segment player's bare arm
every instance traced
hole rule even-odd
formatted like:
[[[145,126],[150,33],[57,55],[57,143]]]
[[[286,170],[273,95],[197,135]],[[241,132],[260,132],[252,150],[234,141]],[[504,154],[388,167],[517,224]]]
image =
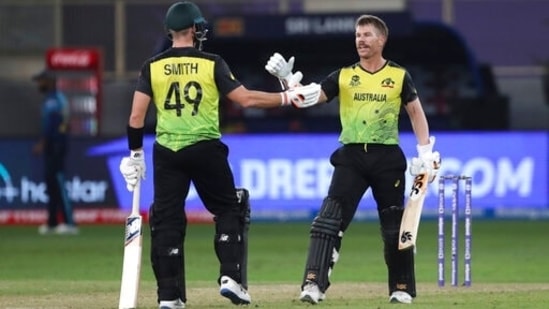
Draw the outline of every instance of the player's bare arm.
[[[249,90],[244,86],[239,86],[227,94],[227,98],[237,103],[246,108],[250,107],[261,108],[271,108],[293,104],[296,108],[306,108],[318,103],[321,92],[320,84],[312,83],[305,86],[293,88],[283,92],[275,93],[262,92],[262,91]]]
[[[148,95],[144,93],[139,91],[135,91],[133,99],[131,112],[128,123],[130,127],[135,128],[143,128],[148,107],[151,99]]]
[[[418,156],[413,158],[412,159],[410,167],[410,173],[415,176],[427,171],[429,175],[429,182],[432,182],[435,178],[440,167],[440,154],[436,151],[432,151],[435,143],[435,137],[429,135],[429,129],[427,120],[419,99],[416,99],[408,103],[405,108],[410,118],[415,135],[418,142],[417,146]]]
[[[318,103],[325,103],[329,100],[328,99],[324,91],[321,88],[320,95],[318,101]]]
[[[253,107],[260,108],[272,108],[281,106],[281,95],[278,93],[269,93],[260,91],[250,90],[243,86],[239,86],[229,93],[227,94],[227,98],[237,103],[241,106],[245,108]]]
[[[425,145],[429,143],[429,129],[427,120],[419,99],[416,99],[412,101],[405,105],[405,109],[408,114],[417,140],[419,145]]]

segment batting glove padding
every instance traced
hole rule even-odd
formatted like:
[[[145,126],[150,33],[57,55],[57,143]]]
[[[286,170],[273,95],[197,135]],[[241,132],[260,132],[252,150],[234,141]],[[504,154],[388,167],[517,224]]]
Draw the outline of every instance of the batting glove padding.
[[[293,88],[281,93],[282,101],[282,105],[287,105],[292,104],[298,108],[307,108],[314,105],[318,103],[321,91],[321,86],[315,83],[311,83],[310,85]]]
[[[429,182],[434,181],[440,168],[441,162],[440,153],[437,151],[432,152],[435,141],[435,137],[431,136],[429,139],[429,144],[425,145],[417,145],[418,157],[414,157],[411,162],[410,169],[410,175],[415,176],[423,172],[427,172],[429,176]]]
[[[139,150],[137,151],[131,151],[130,156],[122,158],[120,165],[120,171],[126,182],[127,188],[131,193],[133,191],[139,179],[145,179],[145,175],[146,169],[143,150]]]
[[[268,72],[279,79],[282,87],[285,90],[298,86],[301,81],[304,75],[299,71],[294,74],[292,71],[294,66],[295,58],[291,57],[287,62],[282,55],[278,53],[274,53],[270,58],[265,67]]]

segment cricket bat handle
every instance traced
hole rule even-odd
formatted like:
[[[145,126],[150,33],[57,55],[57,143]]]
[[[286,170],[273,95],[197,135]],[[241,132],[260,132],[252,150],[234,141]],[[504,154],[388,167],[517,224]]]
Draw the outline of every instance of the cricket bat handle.
[[[133,190],[132,203],[132,211],[131,209],[132,215],[140,214],[140,191],[141,181],[139,178]]]

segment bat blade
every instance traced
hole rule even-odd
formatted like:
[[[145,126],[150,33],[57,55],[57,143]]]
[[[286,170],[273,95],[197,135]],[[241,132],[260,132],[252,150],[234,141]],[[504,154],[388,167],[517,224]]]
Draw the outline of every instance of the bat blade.
[[[124,252],[121,283],[119,303],[119,309],[132,309],[137,307],[137,299],[139,287],[141,266],[142,246],[142,217],[139,212],[140,188],[140,183],[138,182],[133,192],[132,211],[126,220],[125,231]]]
[[[410,195],[403,213],[400,228],[398,250],[404,250],[415,248],[420,221],[428,183],[428,173],[423,173],[416,176],[413,183]]]

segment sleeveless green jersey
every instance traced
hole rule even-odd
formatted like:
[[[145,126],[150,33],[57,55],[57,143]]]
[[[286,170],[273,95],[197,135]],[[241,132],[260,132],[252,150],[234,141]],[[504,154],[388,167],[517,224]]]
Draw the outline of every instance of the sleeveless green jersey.
[[[417,93],[409,75],[404,69],[393,62],[389,61],[377,72],[370,73],[361,68],[358,63],[349,67],[345,67],[333,73],[322,83],[323,89],[327,95],[329,100],[338,95],[340,107],[340,118],[342,129],[339,140],[342,144],[357,143],[371,143],[391,145],[399,143],[398,128],[399,115],[402,105],[407,103],[417,98]]]
[[[205,140],[219,139],[221,135],[219,125],[219,104],[220,96],[226,94],[240,85],[231,73],[225,61],[216,55],[202,52],[192,48],[172,48],[146,62],[143,66],[137,90],[150,95],[156,107],[157,116],[156,129],[156,142],[165,147],[175,151]]]

